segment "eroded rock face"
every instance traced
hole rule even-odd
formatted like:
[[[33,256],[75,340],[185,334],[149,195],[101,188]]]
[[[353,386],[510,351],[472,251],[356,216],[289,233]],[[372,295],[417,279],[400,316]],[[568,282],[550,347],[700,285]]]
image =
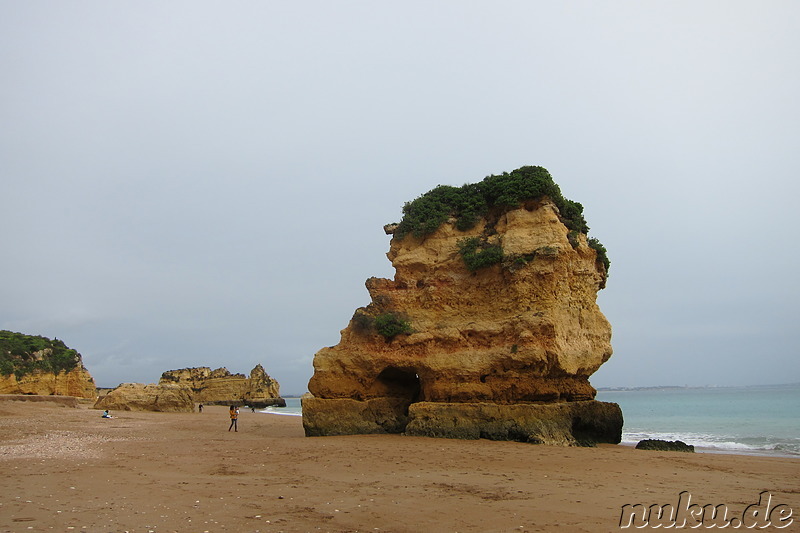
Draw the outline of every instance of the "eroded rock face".
[[[162,374],[159,383],[164,384],[174,383],[187,385],[191,391],[195,402],[212,405],[244,404],[258,408],[275,405],[285,405],[285,400],[280,397],[279,386],[278,382],[270,377],[259,363],[250,373],[249,377],[243,374],[231,374],[225,367],[212,370],[208,367],[198,367],[167,371]]]
[[[157,384],[124,383],[99,399],[94,405],[94,409],[106,409],[120,411],[148,411],[171,412],[193,412],[194,404],[190,388],[182,384]]]
[[[493,218],[487,216],[469,231],[458,231],[451,220],[426,237],[392,238],[388,256],[396,271],[394,280],[371,278],[366,283],[372,303],[357,310],[336,346],[321,349],[315,356],[309,391],[315,396],[302,404],[307,435],[389,432],[404,432],[418,435],[501,438],[560,444],[620,441],[622,417],[617,405],[593,401],[596,392],[587,379],[611,356],[611,327],[596,304],[597,291],[605,285],[606,271],[584,234],[570,234],[553,202],[544,196]],[[470,272],[458,248],[469,237],[483,238],[486,243],[502,246],[504,261]],[[374,325],[388,314],[406,321],[409,331],[386,338]],[[592,417],[602,419],[594,430],[591,422]]]
[[[37,370],[23,376],[18,381],[14,374],[6,376],[0,375],[0,394],[25,394],[74,396],[80,398],[94,399],[96,395],[96,388],[94,380],[82,364],[69,371],[63,371],[58,373],[44,372]]]

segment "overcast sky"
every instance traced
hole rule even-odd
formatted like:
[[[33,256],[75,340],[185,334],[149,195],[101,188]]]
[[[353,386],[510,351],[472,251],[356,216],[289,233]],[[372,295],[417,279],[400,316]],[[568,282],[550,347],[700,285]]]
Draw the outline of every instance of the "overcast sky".
[[[163,371],[190,366],[223,367],[246,374],[258,362],[281,383],[283,394],[304,393],[317,349],[337,343],[354,310],[370,301],[363,282],[370,276],[393,277],[383,225],[400,219],[403,204],[439,184],[459,185],[526,165],[544,165],[569,199],[583,203],[591,233],[606,245],[612,263],[609,282],[598,301],[613,327],[614,356],[590,379],[595,386],[768,384],[800,381],[800,253],[796,237],[800,191],[800,3],[792,1],[408,1],[399,2],[19,1],[0,0],[0,229],[0,328],[61,339],[79,351],[99,386],[157,381]]]

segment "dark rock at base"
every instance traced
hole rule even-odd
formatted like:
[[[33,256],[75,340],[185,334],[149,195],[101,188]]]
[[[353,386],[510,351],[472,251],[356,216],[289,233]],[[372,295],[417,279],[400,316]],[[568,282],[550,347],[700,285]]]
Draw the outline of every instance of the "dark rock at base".
[[[407,435],[447,438],[505,440],[567,446],[590,446],[600,443],[620,443],[623,423],[622,412],[617,404],[596,401],[564,402],[548,404],[519,404],[418,402],[407,406],[397,399],[383,398],[368,400],[306,398],[303,402],[304,426],[307,436],[315,436],[378,433],[403,433]]]
[[[464,404],[427,402],[412,404],[409,409],[409,422],[404,432],[409,435],[470,439],[485,438],[491,440],[507,440],[540,444],[571,446],[592,446],[599,443],[609,443],[616,444],[620,442],[623,423],[622,411],[617,404],[591,400],[585,401],[542,404],[516,404],[508,405],[485,403]]]
[[[302,401],[303,421],[306,436],[328,436],[361,434],[402,433],[408,422],[407,405],[402,399],[390,398],[379,398],[362,401],[351,399],[322,399],[304,396]]]
[[[635,449],[662,451],[674,451],[692,453],[696,452],[693,445],[688,445],[680,440],[672,441],[668,441],[656,439],[645,439],[647,440],[642,440],[636,445]]]

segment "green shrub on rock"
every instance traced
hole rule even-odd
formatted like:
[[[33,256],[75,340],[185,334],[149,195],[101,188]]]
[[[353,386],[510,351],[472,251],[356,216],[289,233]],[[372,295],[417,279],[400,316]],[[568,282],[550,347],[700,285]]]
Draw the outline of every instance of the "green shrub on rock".
[[[468,269],[473,272],[481,268],[493,265],[503,261],[503,251],[500,245],[496,244],[490,244],[485,240],[478,237],[471,237],[460,240],[458,244],[460,253]]]
[[[595,238],[589,238],[588,243],[589,247],[593,249],[597,252],[597,261],[604,265],[605,271],[608,272],[610,265],[610,261],[607,255],[607,251],[605,247],[601,244],[599,240]]]
[[[374,320],[374,325],[378,333],[385,337],[388,340],[399,334],[409,334],[413,331],[409,322],[406,320],[390,312],[376,316]]]

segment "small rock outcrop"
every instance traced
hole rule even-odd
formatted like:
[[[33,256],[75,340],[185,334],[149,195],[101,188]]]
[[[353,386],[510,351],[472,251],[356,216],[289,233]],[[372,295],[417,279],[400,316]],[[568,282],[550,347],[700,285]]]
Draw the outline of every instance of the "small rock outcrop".
[[[94,405],[94,409],[106,409],[120,411],[148,411],[171,412],[191,412],[195,409],[191,391],[188,386],[180,384],[157,384],[123,383],[99,399]]]
[[[80,398],[94,399],[96,395],[95,382],[83,364],[81,354],[65,345],[61,340],[0,330],[0,394],[21,394],[74,396]]]
[[[212,370],[208,367],[187,368],[167,371],[162,374],[159,384],[183,384],[190,388],[195,402],[210,405],[218,405],[241,404],[257,408],[261,408],[269,406],[285,406],[285,400],[280,397],[279,384],[266,373],[261,364],[251,370],[249,377],[243,374],[231,374],[225,367]]]
[[[694,453],[695,449],[693,445],[689,445],[680,440],[672,441],[668,441],[657,439],[646,439],[638,442],[635,449],[659,451],[672,451]]]
[[[336,346],[321,349],[314,357],[314,374],[308,385],[312,398],[303,399],[303,421],[307,436],[386,432],[441,437],[500,439],[566,445],[621,441],[622,414],[617,404],[597,402],[588,378],[611,356],[611,327],[596,304],[597,291],[605,286],[609,263],[599,242],[588,238],[581,205],[564,199],[544,168],[526,167],[461,188],[440,186],[405,206],[403,222],[383,228],[393,236],[388,254],[396,273],[393,280],[370,278],[366,283],[372,303],[356,311]]]

